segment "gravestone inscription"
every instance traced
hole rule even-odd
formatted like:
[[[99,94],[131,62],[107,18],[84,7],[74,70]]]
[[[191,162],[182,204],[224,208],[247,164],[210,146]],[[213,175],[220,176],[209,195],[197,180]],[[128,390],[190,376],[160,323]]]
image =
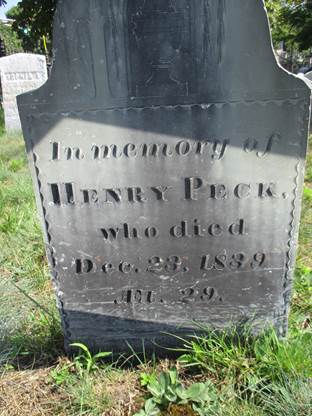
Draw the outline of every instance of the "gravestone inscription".
[[[21,125],[16,100],[17,95],[36,89],[43,85],[47,79],[47,69],[45,56],[23,53],[19,53],[5,57],[0,58],[0,70],[2,97],[2,102],[4,113],[6,130],[21,130]]]
[[[188,333],[199,322],[219,329],[248,322],[257,330],[273,324],[279,332],[285,334],[297,238],[309,112],[309,90],[303,81],[281,69],[276,62],[272,49],[267,17],[262,0],[149,0],[78,0],[73,8],[70,0],[60,0],[55,20],[54,38],[56,54],[51,77],[45,86],[35,92],[20,96],[18,101],[54,283],[64,328],[66,346],[77,339],[93,349],[123,351],[127,340],[134,348],[141,349],[143,337],[147,346],[155,342],[170,346],[176,341],[163,333]]]

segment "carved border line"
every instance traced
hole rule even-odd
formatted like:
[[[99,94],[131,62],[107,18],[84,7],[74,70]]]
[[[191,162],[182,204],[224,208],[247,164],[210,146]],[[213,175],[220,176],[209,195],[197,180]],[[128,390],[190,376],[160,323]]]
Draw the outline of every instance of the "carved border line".
[[[301,204],[298,207],[298,203],[301,199],[299,194],[300,176],[303,170],[301,154],[297,155],[297,161],[295,168],[296,173],[293,181],[295,186],[293,190],[292,210],[290,215],[289,232],[288,231],[289,238],[287,243],[288,247],[286,266],[286,270],[284,275],[283,290],[284,290],[283,295],[284,301],[282,333],[283,337],[287,333],[288,323],[288,316],[293,288],[293,274],[295,271],[295,267],[296,255],[298,247],[298,238],[300,223],[296,226],[296,219],[300,219]],[[306,99],[301,101],[300,107],[304,115],[298,119],[299,124],[298,129],[299,136],[303,139],[306,132],[306,111],[309,106]]]
[[[293,244],[296,234],[296,230],[295,225],[297,209],[297,203],[300,171],[301,160],[299,159],[295,167],[296,174],[293,181],[295,185],[293,192],[294,197],[292,201],[292,208],[290,216],[291,218],[289,225],[289,233],[288,231],[289,239],[287,244],[288,248],[286,266],[286,270],[284,275],[283,290],[284,305],[283,314],[283,324],[282,333],[284,336],[287,331],[287,324],[289,307],[289,303],[291,299],[291,295],[294,269],[293,264],[297,246]]]
[[[50,232],[51,226],[48,217],[49,217],[47,212],[44,195],[43,196],[42,190],[41,173],[37,163],[38,158],[36,154],[33,150],[33,143],[31,140],[32,144],[32,153],[38,186],[40,201],[41,199],[42,205],[43,219],[44,221],[47,240],[47,244],[46,251],[48,250],[47,256],[51,261],[49,265],[51,272],[51,276],[53,285],[56,292],[56,298],[58,310],[60,311],[65,333],[64,338],[70,338],[70,327],[64,307],[64,304],[62,300],[62,296],[60,294],[60,290],[58,282],[58,274],[56,268],[56,259],[54,254],[55,250],[53,246],[52,239]]]
[[[277,100],[251,101],[231,101],[221,102],[185,104],[169,105],[148,106],[142,107],[131,107],[133,106],[125,107],[117,107],[97,108],[95,109],[93,108],[81,110],[76,110],[70,111],[62,110],[54,112],[43,112],[39,113],[37,112],[30,115],[36,119],[39,119],[43,117],[51,118],[57,116],[67,117],[71,115],[78,116],[87,113],[107,112],[130,111],[136,111],[155,110],[164,109],[168,110],[185,109],[195,108],[208,109],[212,107],[216,107],[217,109],[221,109],[226,106],[233,106],[244,105],[248,107],[257,104],[261,106],[265,106],[269,104],[274,104],[278,106],[281,106],[286,103],[289,103],[293,105],[297,105],[301,101],[306,101],[306,98],[299,97],[301,98],[293,98]],[[36,106],[32,106],[32,110],[36,110]]]

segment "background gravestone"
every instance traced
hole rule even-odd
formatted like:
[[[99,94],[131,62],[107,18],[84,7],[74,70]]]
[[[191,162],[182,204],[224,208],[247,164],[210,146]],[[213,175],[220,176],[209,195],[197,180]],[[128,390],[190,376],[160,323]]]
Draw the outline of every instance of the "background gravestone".
[[[297,75],[306,82],[312,93],[312,71],[309,72],[305,74],[303,74],[301,73]],[[311,112],[310,123],[310,128],[312,124],[312,94],[311,96],[311,104],[310,108]]]
[[[312,71],[308,72],[310,73],[305,74],[305,76],[312,84]]]
[[[22,93],[37,89],[45,83],[47,79],[47,69],[45,56],[22,53],[20,53],[1,58],[0,59],[0,71],[2,95],[2,103],[4,111],[6,130],[21,130],[21,127],[16,100],[16,96]]]
[[[296,249],[307,135],[310,93],[304,82],[280,68],[274,57],[264,5],[261,0],[150,0],[78,0],[73,9],[71,0],[59,1],[55,22],[54,38],[56,54],[51,78],[40,90],[19,97],[18,102],[55,286],[64,328],[66,346],[77,339],[94,349],[123,351],[126,339],[136,348],[141,348],[143,337],[147,348],[154,339],[164,346],[176,341],[162,333],[186,333],[199,322],[218,328],[250,322],[257,331],[272,323],[280,333],[285,333]]]

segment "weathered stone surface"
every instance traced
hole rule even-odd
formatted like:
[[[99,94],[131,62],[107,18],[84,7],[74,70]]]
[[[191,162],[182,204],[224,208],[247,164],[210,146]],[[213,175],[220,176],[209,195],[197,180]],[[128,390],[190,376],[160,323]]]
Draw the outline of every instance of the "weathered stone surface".
[[[2,102],[5,118],[5,124],[6,130],[21,130],[21,127],[16,100],[17,95],[37,89],[45,83],[47,79],[47,69],[45,56],[22,53],[20,53],[1,58],[0,59],[0,71],[2,95]]]
[[[126,340],[139,349],[143,337],[149,346],[155,338],[162,346],[174,342],[162,332],[187,333],[196,321],[220,328],[244,322],[252,323],[258,330],[272,323],[280,333],[285,333],[295,257],[306,146],[310,93],[304,82],[284,71],[277,64],[272,50],[267,18],[262,0],[150,0],[78,0],[73,9],[71,0],[59,1],[55,25],[55,62],[49,82],[38,91],[18,97],[19,106],[57,296],[64,327],[66,345],[78,340],[93,348],[124,350]]]
[[[312,71],[309,71],[311,72],[305,74],[301,74],[308,86],[311,90],[312,93]],[[312,94],[311,96],[311,104],[310,108],[311,112],[310,123],[310,129],[312,125]]]
[[[310,73],[305,74],[305,76],[312,84],[312,71],[308,72]]]

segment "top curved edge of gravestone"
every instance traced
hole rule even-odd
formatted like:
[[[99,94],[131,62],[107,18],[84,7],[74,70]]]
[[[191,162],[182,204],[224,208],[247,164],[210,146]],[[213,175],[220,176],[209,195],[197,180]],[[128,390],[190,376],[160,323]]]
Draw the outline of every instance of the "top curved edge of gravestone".
[[[14,54],[3,57],[0,58],[0,68],[6,65],[9,65],[13,63],[19,64],[23,62],[23,59],[25,63],[34,62],[41,62],[42,66],[44,64],[46,69],[46,58],[45,56],[40,54],[24,53],[18,53]],[[27,64],[25,68],[26,70],[27,68]]]
[[[37,59],[40,58],[46,60],[46,59],[45,55],[39,54],[29,53],[23,52],[19,52],[21,53],[17,53],[5,56],[0,58],[0,61],[10,60],[16,58],[30,57],[37,58]]]
[[[268,18],[263,0],[171,0],[165,3],[160,0],[143,1],[139,0],[77,0],[73,8],[71,0],[59,0],[54,21],[54,62],[48,82],[37,91],[18,96],[19,108],[28,107],[28,111],[50,112],[107,108],[145,107],[163,105],[179,105],[239,101],[260,101],[294,99],[308,99],[311,91],[303,80],[282,68],[277,61],[273,48]]]
[[[279,69],[281,71],[287,74],[290,78],[295,79],[298,83],[299,86],[301,83],[301,88],[306,91],[307,95],[311,95],[310,87],[309,83],[305,77],[301,77],[301,74],[296,74],[289,71],[281,65],[282,64],[278,61],[278,57],[276,53],[274,48],[272,34],[270,22],[268,13],[267,9],[265,5],[265,0],[260,0],[262,3],[265,11],[269,33],[270,40],[271,46],[271,50],[273,54],[275,63]]]

